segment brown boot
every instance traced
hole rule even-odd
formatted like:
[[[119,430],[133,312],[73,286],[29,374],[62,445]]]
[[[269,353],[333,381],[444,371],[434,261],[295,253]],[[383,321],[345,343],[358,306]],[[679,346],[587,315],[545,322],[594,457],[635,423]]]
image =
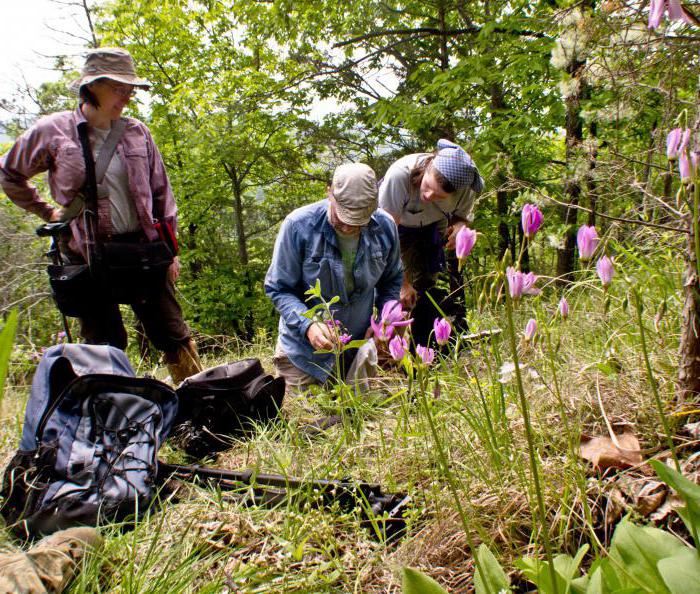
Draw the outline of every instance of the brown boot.
[[[99,548],[103,540],[95,528],[79,527],[60,531],[42,539],[25,553],[19,552],[12,554],[0,555],[0,592],[18,594],[52,594],[62,592],[74,576],[78,563],[89,549]]]
[[[164,358],[173,383],[178,385],[187,378],[200,372],[202,369],[195,342],[190,339],[174,352],[165,353]]]

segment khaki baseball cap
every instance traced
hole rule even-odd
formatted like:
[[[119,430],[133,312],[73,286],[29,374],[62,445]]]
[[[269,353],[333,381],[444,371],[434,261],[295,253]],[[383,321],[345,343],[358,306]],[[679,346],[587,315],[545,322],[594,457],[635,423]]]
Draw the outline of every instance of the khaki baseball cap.
[[[69,89],[77,93],[82,86],[99,79],[104,78],[146,89],[150,88],[150,84],[145,80],[137,76],[133,59],[127,50],[119,48],[99,48],[88,52],[85,63],[80,77],[70,83]]]
[[[372,214],[376,211],[378,204],[378,192],[375,172],[368,165],[359,163],[350,163],[339,166],[335,171],[332,182],[331,188],[336,204],[336,213],[341,222],[347,225],[358,226],[363,226],[368,223]]]

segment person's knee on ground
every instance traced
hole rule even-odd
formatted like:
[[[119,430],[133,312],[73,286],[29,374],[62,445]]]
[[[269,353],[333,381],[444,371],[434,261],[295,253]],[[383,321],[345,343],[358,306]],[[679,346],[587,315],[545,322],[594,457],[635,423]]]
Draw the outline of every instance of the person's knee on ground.
[[[202,367],[195,342],[190,337],[174,350],[168,351],[164,353],[164,359],[172,380],[174,384],[178,384],[188,378],[202,371]]]
[[[277,351],[273,359],[273,364],[278,376],[284,378],[285,382],[285,392],[288,394],[302,394],[307,391],[310,386],[315,385],[319,385],[322,383],[316,378],[306,373],[293,365],[289,359],[284,353]]]

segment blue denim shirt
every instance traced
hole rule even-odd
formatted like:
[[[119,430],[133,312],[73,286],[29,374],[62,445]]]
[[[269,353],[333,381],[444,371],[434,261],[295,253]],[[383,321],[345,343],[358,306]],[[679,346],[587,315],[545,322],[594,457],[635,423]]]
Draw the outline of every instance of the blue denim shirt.
[[[279,337],[282,349],[296,367],[324,382],[332,371],[336,360],[332,354],[316,354],[305,334],[313,321],[301,315],[316,303],[306,301],[305,291],[319,279],[324,299],[328,301],[335,295],[341,299],[332,306],[334,318],[342,323],[354,340],[364,338],[375,303],[379,311],[386,301],[399,298],[403,275],[398,234],[395,223],[388,213],[377,209],[361,233],[353,272],[356,290],[350,295],[346,294],[342,259],[335,231],[328,219],[329,200],[323,200],[295,210],[285,218],[278,234],[271,263],[265,279],[265,290],[280,314]]]

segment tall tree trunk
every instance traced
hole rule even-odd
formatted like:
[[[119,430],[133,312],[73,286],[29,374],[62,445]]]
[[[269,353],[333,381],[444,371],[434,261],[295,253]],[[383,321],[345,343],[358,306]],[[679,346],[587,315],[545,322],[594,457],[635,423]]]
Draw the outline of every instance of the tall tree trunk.
[[[241,180],[239,180],[234,165],[223,163],[222,164],[232,184],[234,214],[237,240],[238,254],[240,264],[245,268],[247,268],[249,261],[247,249],[247,240],[244,223],[244,217],[242,201],[242,193]]]
[[[234,198],[233,202],[239,262],[244,274],[245,280],[245,288],[244,297],[251,300],[254,294],[253,289],[253,284],[249,267],[249,258],[247,248],[247,239],[244,222],[243,201],[241,181],[238,177],[234,166],[226,163],[222,163],[232,183],[233,194]],[[254,322],[252,310],[248,309],[241,323],[243,334],[243,338],[248,341],[252,340],[254,336]]]
[[[565,228],[562,246],[558,249],[557,268],[557,276],[563,281],[567,282],[569,275],[574,271],[576,237],[577,229],[577,207],[581,191],[581,187],[575,164],[583,139],[583,124],[580,114],[580,103],[582,92],[581,87],[585,82],[576,74],[580,74],[583,63],[576,62],[570,66],[571,73],[574,80],[579,79],[579,89],[566,98],[566,157],[568,178],[566,182],[565,191],[566,202],[571,205],[562,207],[561,216]]]
[[[598,148],[597,143],[597,123],[591,123],[588,129],[590,146],[589,161],[587,180],[588,201],[590,210],[587,223],[590,226],[595,226],[596,222],[596,211],[598,207],[598,202],[597,183],[595,177],[595,170],[597,163]]]

